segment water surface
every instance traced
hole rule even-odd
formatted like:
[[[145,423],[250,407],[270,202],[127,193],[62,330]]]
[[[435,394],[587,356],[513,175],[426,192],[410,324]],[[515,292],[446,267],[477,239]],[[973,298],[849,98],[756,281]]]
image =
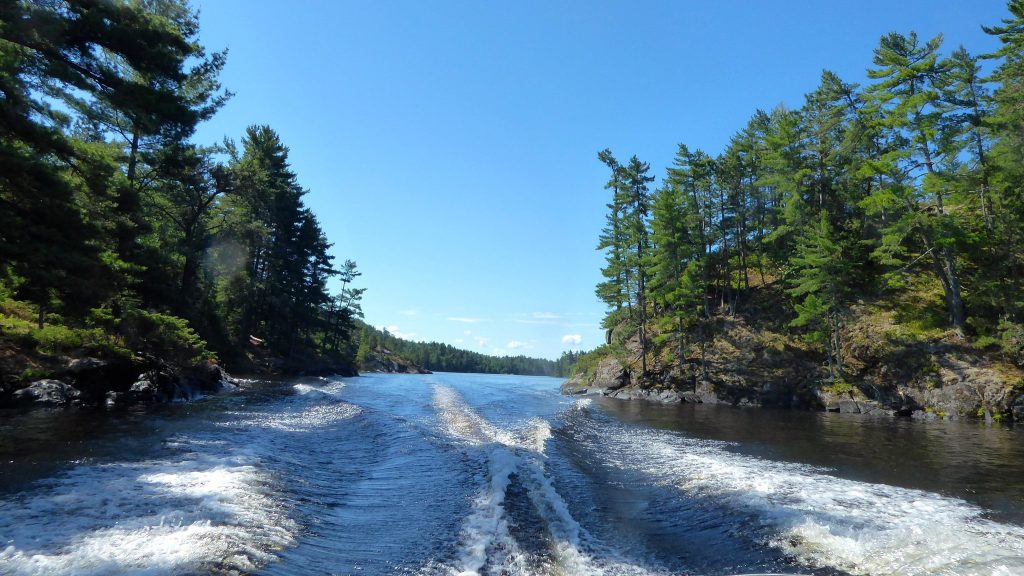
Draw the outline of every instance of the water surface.
[[[0,574],[600,574],[669,574],[722,575],[738,573],[1024,575],[1024,455],[1021,430],[956,423],[927,423],[826,414],[560,397],[556,378],[438,374],[302,380],[256,385],[250,391],[189,404],[124,413],[39,411],[0,415]]]

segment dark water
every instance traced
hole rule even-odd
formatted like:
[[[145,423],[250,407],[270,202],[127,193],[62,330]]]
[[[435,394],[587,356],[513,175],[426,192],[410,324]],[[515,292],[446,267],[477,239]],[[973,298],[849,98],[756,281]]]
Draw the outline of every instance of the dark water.
[[[825,414],[567,398],[558,395],[558,379],[437,373],[426,376],[380,375],[340,380],[309,379],[280,384],[254,384],[249,391],[190,404],[113,415],[89,411],[0,414],[0,574],[621,574],[725,575],[738,573],[1024,575],[1024,431],[956,423],[920,423]]]

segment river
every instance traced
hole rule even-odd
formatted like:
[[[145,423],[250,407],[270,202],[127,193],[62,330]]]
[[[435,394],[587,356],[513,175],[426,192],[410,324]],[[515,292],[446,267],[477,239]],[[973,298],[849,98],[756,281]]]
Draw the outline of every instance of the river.
[[[247,391],[184,404],[120,412],[38,410],[0,415],[0,574],[268,574],[396,574],[721,575],[747,573],[838,575],[1024,575],[1024,430],[967,423],[874,419],[859,416],[564,397],[558,394],[559,380],[539,377],[436,374],[386,375],[250,384]]]

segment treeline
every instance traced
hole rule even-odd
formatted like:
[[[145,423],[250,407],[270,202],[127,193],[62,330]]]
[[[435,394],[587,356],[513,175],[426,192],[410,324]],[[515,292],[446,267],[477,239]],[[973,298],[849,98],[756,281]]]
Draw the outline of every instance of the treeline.
[[[799,109],[758,110],[717,157],[681,144],[660,186],[652,192],[650,166],[635,157],[622,164],[607,149],[598,155],[611,174],[606,187],[613,195],[598,248],[606,252],[604,279],[595,292],[610,308],[603,325],[619,329],[620,339],[638,339],[640,370],[646,374],[651,349],[668,350],[679,359],[699,357],[706,377],[705,351],[721,318],[743,311],[753,293],[766,285],[780,290],[790,316],[787,330],[815,345],[827,358],[831,379],[843,377],[842,334],[857,298],[867,295],[884,299],[926,285],[936,289],[921,291],[921,309],[933,298],[940,302],[948,337],[981,346],[997,346],[1024,364],[1024,161],[1024,1],[1009,2],[1010,16],[999,25],[983,29],[1002,43],[998,52],[977,56],[962,47],[944,53],[941,36],[923,41],[914,34],[887,33],[876,48],[865,86],[847,82],[827,70]]]
[[[393,353],[431,371],[474,373],[558,376],[568,376],[572,366],[576,364],[579,354],[574,352],[564,352],[557,361],[523,356],[492,356],[456,348],[450,345],[436,342],[417,342],[401,339],[385,331],[362,323],[357,354],[357,365],[362,367],[371,352],[383,349]]]
[[[302,201],[306,191],[299,185],[280,137],[269,126],[251,126],[239,141],[202,146],[192,141],[197,125],[213,116],[232,95],[218,81],[227,53],[210,51],[200,44],[197,12],[184,0],[14,0],[0,3],[0,293],[7,332],[28,331],[26,338],[44,342],[62,334],[77,344],[109,351],[169,353],[154,347],[156,340],[194,360],[213,353],[243,364],[246,349],[282,368],[299,368],[311,361],[351,368],[355,350],[351,334],[361,292],[350,287],[358,273],[351,261],[337,267],[318,219]],[[340,276],[342,291],[330,294],[328,280]],[[31,310],[35,327],[24,327],[26,308]]]

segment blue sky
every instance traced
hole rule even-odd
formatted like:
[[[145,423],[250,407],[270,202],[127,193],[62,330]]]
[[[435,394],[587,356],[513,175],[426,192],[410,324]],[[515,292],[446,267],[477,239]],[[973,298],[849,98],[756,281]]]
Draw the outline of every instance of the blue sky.
[[[290,148],[291,162],[340,259],[351,258],[360,265],[366,321],[417,340],[436,340],[491,354],[522,354],[552,358],[569,348],[591,349],[604,339],[598,324],[604,309],[593,293],[603,259],[594,248],[604,218],[606,169],[595,157],[606,146],[623,160],[634,154],[650,163],[659,180],[680,142],[717,154],[758,108],[801,104],[803,95],[816,87],[821,70],[828,67],[848,81],[862,83],[879,36],[890,31],[944,34],[948,51],[963,43],[972,52],[991,51],[996,43],[980,31],[980,24],[996,24],[1006,13],[1004,1],[786,1],[657,2],[309,1],[201,0],[202,41],[210,48],[231,50],[222,80],[237,95],[196,134],[199,143],[239,137],[250,124],[270,124]]]

